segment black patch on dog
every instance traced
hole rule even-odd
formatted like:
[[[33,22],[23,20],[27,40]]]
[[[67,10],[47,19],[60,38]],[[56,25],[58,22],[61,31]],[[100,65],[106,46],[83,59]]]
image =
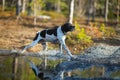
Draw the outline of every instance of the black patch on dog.
[[[75,25],[74,27],[73,25],[69,23],[65,23],[65,24],[61,26],[61,29],[64,34],[65,34],[70,31],[73,31],[75,29]]]
[[[52,35],[53,33],[56,37],[57,35],[57,29],[58,27],[53,28],[55,29],[51,29],[47,30],[47,34]]]
[[[44,38],[46,37],[46,31],[48,30],[44,30],[40,32],[40,36]]]
[[[37,40],[39,33],[36,33],[36,35],[34,39],[33,40],[33,41]]]
[[[43,30],[43,31],[36,33],[36,35],[34,39],[33,40],[33,41],[37,40],[37,39],[39,35],[39,33],[41,37],[45,38],[46,32],[46,30]]]

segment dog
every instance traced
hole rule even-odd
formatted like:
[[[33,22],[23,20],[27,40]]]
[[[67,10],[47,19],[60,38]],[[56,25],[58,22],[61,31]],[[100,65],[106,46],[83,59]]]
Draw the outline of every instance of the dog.
[[[73,31],[75,28],[75,26],[70,23],[66,23],[61,26],[58,26],[54,28],[50,29],[47,29],[40,31],[37,32],[35,37],[32,42],[32,43],[26,46],[25,47],[22,52],[23,54],[26,50],[27,49],[34,46],[38,43],[41,43],[45,52],[47,49],[47,42],[51,42],[56,44],[60,44],[60,53],[62,53],[62,48],[64,48],[67,52],[67,53],[72,59],[73,56],[70,51],[66,45],[65,41],[66,37],[66,34],[69,32]]]

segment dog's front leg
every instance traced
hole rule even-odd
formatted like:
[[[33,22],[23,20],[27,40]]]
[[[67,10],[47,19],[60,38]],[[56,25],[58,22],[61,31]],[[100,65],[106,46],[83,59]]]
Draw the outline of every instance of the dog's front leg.
[[[74,57],[73,56],[70,51],[66,45],[67,44],[62,44],[63,47],[67,52],[70,57]]]
[[[61,48],[62,46],[67,52],[70,57],[74,57],[73,56],[68,48],[65,43],[65,39],[63,38],[59,39],[59,40],[61,44]]]
[[[62,44],[59,44],[60,53],[61,55],[63,51],[62,48]]]

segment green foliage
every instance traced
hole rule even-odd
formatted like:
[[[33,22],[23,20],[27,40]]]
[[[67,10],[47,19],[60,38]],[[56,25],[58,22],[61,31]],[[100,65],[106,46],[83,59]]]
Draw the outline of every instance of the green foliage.
[[[76,35],[76,40],[77,38],[78,42],[91,42],[91,37],[89,36],[85,33],[85,29],[83,28],[82,27],[79,31],[78,35]]]
[[[101,32],[105,33],[106,31],[106,29],[104,24],[102,24],[99,29]]]
[[[84,28],[80,28],[79,24],[76,22],[75,21],[75,25],[77,33],[78,34],[75,34],[73,33],[75,37],[75,39],[76,39],[78,43],[85,42],[90,43],[88,42],[92,42],[91,37],[87,35]]]
[[[103,37],[111,37],[115,35],[116,34],[115,29],[111,27],[107,28],[106,27],[104,24],[102,24],[99,29],[103,34]]]
[[[96,23],[92,24],[91,22],[91,25],[88,27],[80,27],[80,26],[76,21],[75,24],[75,31],[74,31],[70,34],[69,35],[67,38],[67,43],[70,47],[71,46],[73,47],[70,49],[74,49],[75,47],[75,49],[81,51],[79,50],[83,50],[88,47],[91,46],[92,42],[93,44],[92,38],[98,38],[107,37],[111,37],[115,35],[116,34],[114,28],[110,27],[106,27],[105,24],[102,24],[100,25]]]
[[[91,37],[86,34],[86,30],[85,29],[80,27],[80,26],[76,21],[75,24],[75,31],[74,31],[68,36],[67,37],[67,44],[70,46],[72,46],[72,50],[73,50],[75,49],[74,53],[80,52],[80,50],[82,50],[88,47],[92,44],[92,40]]]
[[[113,12],[115,11],[109,10],[108,17],[110,19],[115,19],[116,17],[114,13]]]
[[[66,16],[68,16],[69,12],[69,8],[68,4],[67,4],[63,1],[61,1],[61,13],[62,13]]]

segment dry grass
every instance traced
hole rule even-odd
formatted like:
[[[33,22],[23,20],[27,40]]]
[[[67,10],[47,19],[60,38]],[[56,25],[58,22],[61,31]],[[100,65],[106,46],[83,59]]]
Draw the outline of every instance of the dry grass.
[[[18,23],[16,20],[7,20],[1,19],[0,22],[0,38],[1,36],[0,41],[0,48],[3,49],[1,48],[6,49],[20,48],[19,49],[23,46],[26,45],[32,41],[32,39],[31,39],[35,34],[36,30],[39,30],[39,28],[36,29],[32,28],[25,27],[19,24]]]

